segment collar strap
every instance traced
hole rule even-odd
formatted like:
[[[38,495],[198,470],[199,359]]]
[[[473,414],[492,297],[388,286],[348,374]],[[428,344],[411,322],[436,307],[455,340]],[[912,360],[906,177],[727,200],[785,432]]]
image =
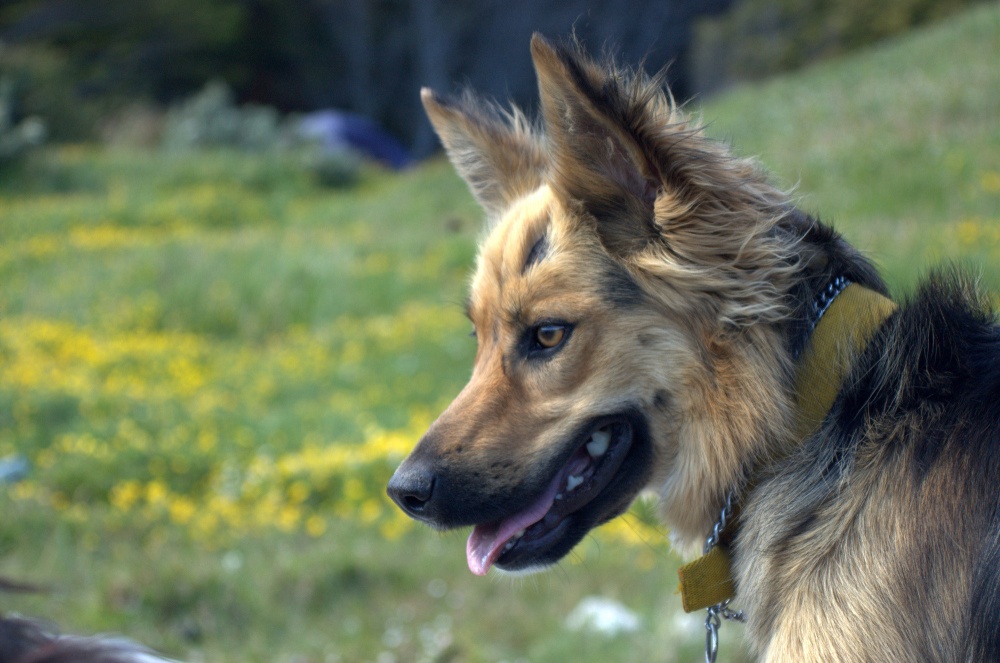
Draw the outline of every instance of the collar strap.
[[[796,409],[795,438],[800,446],[816,431],[831,409],[856,358],[862,353],[876,332],[897,307],[895,303],[881,294],[840,277],[824,289],[814,302],[811,337],[798,359],[795,381],[795,403]],[[735,587],[727,541],[733,537],[737,518],[734,517],[721,543],[713,547],[704,555],[678,569],[683,610],[690,612],[716,605],[734,597]]]
[[[801,443],[817,429],[832,407],[856,359],[864,350],[876,332],[897,307],[893,301],[874,291],[849,282],[829,305],[827,310],[815,327],[809,343],[800,356],[796,372],[795,399],[797,416],[795,437]]]

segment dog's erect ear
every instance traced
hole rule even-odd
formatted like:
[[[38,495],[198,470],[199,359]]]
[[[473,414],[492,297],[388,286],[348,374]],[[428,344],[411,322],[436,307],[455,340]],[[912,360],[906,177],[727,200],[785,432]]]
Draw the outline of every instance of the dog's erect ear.
[[[428,116],[456,169],[469,185],[472,192],[491,218],[496,218],[516,199],[534,190],[540,185],[547,166],[543,152],[524,115],[515,109],[508,112],[501,110],[491,103],[474,97],[471,93],[455,98],[442,98],[427,88],[422,88],[421,98]]]
[[[581,203],[598,221],[598,233],[606,248],[614,254],[626,255],[642,248],[659,234],[653,220],[653,205],[662,185],[660,176],[636,135],[653,100],[643,98],[645,90],[654,90],[656,86],[625,85],[571,47],[554,46],[536,32],[531,41],[531,51],[538,78],[542,110],[550,143],[553,171],[551,183],[558,194]]]

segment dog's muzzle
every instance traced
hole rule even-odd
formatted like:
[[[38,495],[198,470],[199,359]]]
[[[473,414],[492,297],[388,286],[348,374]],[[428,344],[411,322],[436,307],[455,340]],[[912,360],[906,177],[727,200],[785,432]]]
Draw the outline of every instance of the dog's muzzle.
[[[557,561],[594,527],[623,512],[645,484],[651,467],[651,447],[645,419],[637,409],[627,409],[613,414],[599,416],[582,423],[576,433],[567,436],[547,462],[529,464],[507,482],[483,481],[484,465],[446,463],[438,450],[436,432],[430,432],[397,470],[388,484],[387,493],[406,514],[440,530],[472,525],[466,552],[470,571],[482,576],[493,566],[509,571],[543,568]]]

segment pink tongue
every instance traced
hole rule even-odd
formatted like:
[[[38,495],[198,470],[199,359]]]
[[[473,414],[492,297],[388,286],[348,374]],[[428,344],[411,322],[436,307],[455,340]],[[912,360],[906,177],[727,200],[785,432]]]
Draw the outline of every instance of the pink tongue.
[[[474,574],[481,576],[486,574],[502,551],[503,545],[517,532],[528,527],[541,520],[552,506],[563,475],[559,473],[539,499],[521,512],[502,521],[477,525],[474,528],[467,541],[467,560],[469,568]]]

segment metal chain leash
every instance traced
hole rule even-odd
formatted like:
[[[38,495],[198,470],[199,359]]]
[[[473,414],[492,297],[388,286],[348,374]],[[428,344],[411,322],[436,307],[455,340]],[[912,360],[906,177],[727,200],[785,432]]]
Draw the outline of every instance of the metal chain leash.
[[[715,663],[718,651],[719,631],[723,619],[744,623],[746,618],[743,611],[733,611],[729,609],[730,599],[726,599],[725,601],[707,608],[707,614],[705,622],[706,634],[706,640],[705,659],[706,663]],[[719,516],[706,540],[703,553],[706,554],[717,545],[729,519],[732,515],[732,507],[734,496],[734,491],[730,491],[727,495]]]

